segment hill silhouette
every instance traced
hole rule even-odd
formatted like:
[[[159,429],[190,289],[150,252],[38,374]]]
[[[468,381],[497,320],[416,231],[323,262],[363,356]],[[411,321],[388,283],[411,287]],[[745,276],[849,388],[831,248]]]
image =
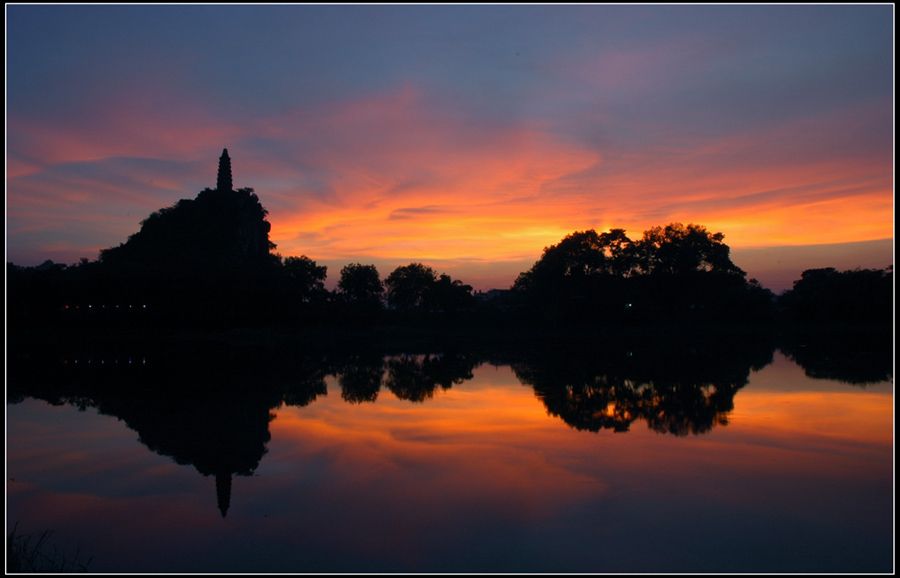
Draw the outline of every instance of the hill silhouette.
[[[268,214],[251,188],[233,189],[232,184],[230,159],[226,148],[220,159],[216,189],[204,189],[193,199],[182,199],[172,206],[155,212],[142,222],[140,231],[130,236],[127,242],[100,252],[100,263],[110,272],[131,277],[173,278],[198,277],[218,277],[258,271],[271,264],[270,250],[276,248],[268,236],[271,227],[266,218]]]

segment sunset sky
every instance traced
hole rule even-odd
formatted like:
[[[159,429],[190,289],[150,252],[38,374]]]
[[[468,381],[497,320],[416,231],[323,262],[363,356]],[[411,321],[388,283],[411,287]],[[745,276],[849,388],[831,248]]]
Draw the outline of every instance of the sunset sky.
[[[608,6],[604,5],[422,6],[201,5],[127,6],[7,5],[6,261],[29,266],[48,260],[70,264],[125,241],[150,213],[215,185],[218,156],[228,147],[236,187],[253,187],[269,214],[272,240],[282,256],[305,255],[328,267],[330,286],[348,263],[376,264],[383,279],[397,266],[420,261],[480,289],[506,288],[550,246],[574,230],[624,228],[633,240],[651,227],[672,222],[697,223],[724,233],[735,263],[775,292],[788,288],[806,267],[883,268],[893,263],[893,5]]]

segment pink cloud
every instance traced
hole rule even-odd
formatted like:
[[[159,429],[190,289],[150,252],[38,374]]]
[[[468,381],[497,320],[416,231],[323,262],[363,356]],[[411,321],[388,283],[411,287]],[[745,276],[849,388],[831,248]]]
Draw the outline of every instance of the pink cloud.
[[[623,227],[635,238],[648,228],[673,221],[698,222],[724,233],[731,246],[849,242],[893,236],[892,161],[864,139],[883,116],[881,102],[718,136],[665,133],[646,148],[616,147],[614,138],[599,146],[566,137],[549,121],[484,122],[449,111],[440,100],[410,82],[380,93],[280,113],[226,121],[200,102],[163,94],[158,101],[121,95],[94,104],[103,114],[56,125],[12,117],[9,127],[17,148],[8,176],[8,236],[19,253],[40,253],[40,229],[56,241],[42,244],[47,251],[64,245],[93,258],[100,249],[123,242],[149,213],[214,184],[216,162],[222,146],[230,147],[236,186],[253,186],[270,213],[271,237],[283,255],[304,255],[332,263],[374,260],[384,263],[427,261],[443,264],[463,278],[476,274],[476,263],[532,263],[544,248],[576,229]],[[169,164],[119,163],[121,157],[165,161]],[[584,124],[613,122],[588,110]],[[495,280],[498,275],[483,269],[477,274]],[[637,59],[650,67],[650,54]]]

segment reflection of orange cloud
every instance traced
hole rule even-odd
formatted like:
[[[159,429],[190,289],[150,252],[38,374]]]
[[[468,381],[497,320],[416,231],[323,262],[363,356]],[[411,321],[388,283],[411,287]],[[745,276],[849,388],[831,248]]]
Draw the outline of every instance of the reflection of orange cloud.
[[[892,396],[851,389],[845,393],[796,390],[803,383],[802,370],[791,364],[787,374],[772,365],[750,379],[752,384],[738,392],[727,422],[706,435],[682,437],[660,435],[650,430],[642,420],[634,422],[628,433],[576,431],[550,415],[531,389],[518,384],[508,367],[477,367],[474,380],[438,393],[422,405],[399,400],[383,388],[376,403],[352,405],[341,401],[339,395],[329,395],[304,408],[282,408],[273,422],[269,459],[305,463],[328,463],[334,470],[322,495],[343,506],[360,483],[387,511],[437,507],[433,496],[440,496],[440,512],[421,513],[447,521],[460,509],[472,508],[525,521],[549,515],[571,505],[624,496],[666,501],[666,495],[712,500],[809,517],[820,516],[810,505],[841,484],[889,480],[892,448]],[[785,392],[754,389],[755,380],[784,379]],[[648,478],[647,472],[665,472],[665,482]]]
[[[340,472],[332,490],[338,496],[360,483],[374,488],[384,476],[394,476],[394,483],[409,482],[390,491],[400,509],[408,500],[443,494],[448,503],[480,503],[486,508],[501,509],[513,517],[545,515],[562,501],[573,502],[603,491],[602,483],[547,459],[546,446],[556,444],[565,447],[573,432],[557,420],[548,420],[544,409],[531,390],[516,383],[507,367],[500,370],[506,383],[467,391],[464,385],[441,391],[423,405],[400,400],[383,388],[376,403],[349,405],[337,395],[329,395],[304,408],[283,407],[270,425],[274,445],[292,447],[292,460],[302,461],[326,454]],[[475,369],[478,376],[496,371],[488,368]],[[424,479],[409,479],[409,472],[419,472]]]
[[[782,393],[767,391],[758,393],[751,390],[741,392],[740,412],[734,417],[738,429],[752,429],[768,437],[791,438],[801,435],[820,437],[830,442],[857,445],[870,444],[874,447],[890,448],[893,429],[893,406],[891,393],[874,393],[851,391],[847,393],[827,392],[798,392]]]

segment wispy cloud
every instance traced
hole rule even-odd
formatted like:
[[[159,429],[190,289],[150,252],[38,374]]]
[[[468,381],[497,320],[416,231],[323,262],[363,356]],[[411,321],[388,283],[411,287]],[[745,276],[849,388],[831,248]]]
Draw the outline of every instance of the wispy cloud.
[[[426,260],[475,275],[475,264],[496,263],[499,269],[538,258],[542,249],[576,229],[622,227],[631,235],[671,221],[698,222],[724,233],[731,246],[840,243],[893,237],[893,33],[878,7],[413,7],[130,8],[22,6],[8,12],[7,246],[12,261],[68,252],[67,262],[123,242],[149,213],[215,184],[216,160],[224,146],[232,153],[235,186],[254,187],[268,211],[278,252],[336,263],[370,259],[384,264]],[[246,33],[240,47],[226,42],[198,22]]]

